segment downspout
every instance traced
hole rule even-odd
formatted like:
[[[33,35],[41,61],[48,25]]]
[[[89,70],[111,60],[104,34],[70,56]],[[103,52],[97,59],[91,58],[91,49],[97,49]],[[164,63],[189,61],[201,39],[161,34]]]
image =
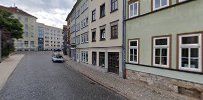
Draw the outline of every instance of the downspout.
[[[2,40],[2,31],[0,27],[0,64],[2,60],[2,55],[1,57],[2,53],[2,48],[1,44]]]
[[[75,39],[74,37],[75,43],[74,56],[74,61],[77,61],[76,56],[77,55],[76,52],[77,45],[76,44],[76,17],[75,17],[74,22],[75,20],[75,25],[74,29]],[[73,13],[76,14],[76,13],[77,12]],[[77,15],[73,15],[75,16],[76,16]]]
[[[126,58],[126,21],[125,23],[126,15],[126,0],[123,0],[123,9],[122,24],[122,38],[123,36],[122,41],[122,78],[125,79],[126,79],[126,64],[125,66]]]

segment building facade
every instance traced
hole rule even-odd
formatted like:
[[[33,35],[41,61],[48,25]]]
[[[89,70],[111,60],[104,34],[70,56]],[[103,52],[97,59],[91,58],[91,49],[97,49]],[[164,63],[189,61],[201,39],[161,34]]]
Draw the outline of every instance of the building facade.
[[[123,29],[123,0],[100,1],[92,0],[78,0],[69,14],[66,20],[70,20],[70,31],[71,35],[70,40],[72,48],[71,49],[71,56],[73,60],[74,58],[77,62],[81,62],[93,65],[94,66],[105,68],[108,72],[112,72],[118,74],[122,76],[123,72],[122,67],[122,59],[123,59],[122,55],[122,51]]]
[[[21,10],[16,7],[12,7],[14,8],[10,8],[13,14],[13,16],[19,20],[23,26],[24,31],[23,38],[21,39],[16,40],[15,39],[14,44],[16,51],[36,51],[38,46],[38,42],[36,41],[38,41],[37,26],[36,22],[37,18]]]
[[[200,98],[203,93],[203,56],[203,49],[202,45],[203,41],[202,37],[203,35],[203,19],[200,17],[203,15],[202,10],[203,0],[126,0],[127,17],[126,22],[126,69],[128,79],[132,79],[144,81],[150,85],[171,91],[179,93],[188,95],[193,97]]]
[[[71,12],[68,16],[66,20],[70,29],[70,33],[71,55],[72,59],[76,60],[78,62],[88,63],[88,53],[89,33],[89,0],[78,0],[74,6]]]
[[[122,34],[123,26],[122,28],[123,18],[123,0],[92,0],[91,2],[90,0],[89,14],[90,18],[89,35],[90,42],[89,40],[89,63],[93,65],[98,66],[105,68],[108,72],[112,72],[120,75],[121,77],[123,72],[122,67],[122,41],[123,37]]]
[[[44,49],[44,36],[45,28],[44,24],[40,23],[37,23],[38,31],[38,51],[43,51]]]
[[[44,25],[44,31],[45,29],[44,34],[44,50],[55,50],[59,49],[62,50],[63,46],[63,38],[62,29],[50,26]]]

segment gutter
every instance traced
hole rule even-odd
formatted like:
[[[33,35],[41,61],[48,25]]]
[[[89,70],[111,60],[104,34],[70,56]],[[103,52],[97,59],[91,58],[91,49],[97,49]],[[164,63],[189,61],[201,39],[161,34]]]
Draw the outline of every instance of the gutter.
[[[125,22],[126,16],[126,0],[123,0],[123,9],[122,24],[122,78],[125,79],[126,79],[126,64],[125,66],[126,58],[126,20]]]

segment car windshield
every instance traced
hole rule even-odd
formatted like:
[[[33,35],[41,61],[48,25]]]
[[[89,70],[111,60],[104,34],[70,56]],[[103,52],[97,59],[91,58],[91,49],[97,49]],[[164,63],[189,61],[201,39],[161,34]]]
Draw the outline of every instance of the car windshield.
[[[57,55],[54,57],[59,58],[64,58],[60,55]]]

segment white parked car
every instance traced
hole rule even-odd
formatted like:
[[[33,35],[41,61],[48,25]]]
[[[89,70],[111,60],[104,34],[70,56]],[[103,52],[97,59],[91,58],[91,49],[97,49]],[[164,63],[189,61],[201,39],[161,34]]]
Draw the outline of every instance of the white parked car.
[[[52,60],[55,64],[55,62],[59,62],[63,63],[64,61],[64,59],[62,55],[58,54],[53,54],[52,56]]]

